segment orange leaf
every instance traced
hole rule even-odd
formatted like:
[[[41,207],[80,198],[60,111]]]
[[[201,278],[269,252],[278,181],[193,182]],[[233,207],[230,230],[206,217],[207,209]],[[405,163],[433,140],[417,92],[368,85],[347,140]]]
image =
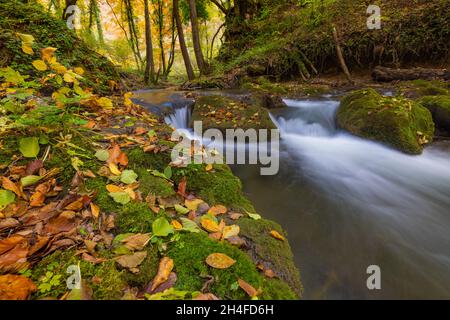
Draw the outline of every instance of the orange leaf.
[[[39,207],[43,205],[45,200],[45,195],[39,191],[36,191],[30,198],[30,206],[35,207]]]
[[[99,206],[98,206],[91,202],[90,205],[92,215],[97,219],[99,216],[100,209]]]
[[[215,216],[226,213],[227,212],[227,208],[225,206],[221,205],[214,205],[216,206],[212,206],[208,211],[208,214],[214,215]]]
[[[108,164],[113,163],[113,164],[117,164],[118,162],[118,157],[119,157],[121,153],[120,146],[117,144],[113,144],[112,149],[111,147],[108,151],[109,153],[109,157],[107,161]]]
[[[4,189],[9,190],[13,192],[19,197],[23,196],[22,195],[22,191],[21,190],[16,184],[6,177],[2,177],[2,184]]]
[[[0,300],[23,300],[27,299],[30,294],[31,293],[37,290],[36,285],[29,279],[23,276],[17,275],[8,274],[0,276]]]
[[[140,135],[145,134],[148,130],[146,128],[142,127],[136,127],[135,131],[133,132],[137,135]]]
[[[252,298],[256,296],[258,292],[255,288],[245,281],[241,279],[238,279],[239,286]]]
[[[0,241],[0,254],[2,254],[10,250],[23,241],[24,241],[25,238],[21,236],[17,235],[13,235]]]
[[[285,237],[283,236],[278,232],[274,230],[272,230],[271,232],[270,230],[270,235],[276,239],[283,241],[285,240]]]
[[[176,220],[172,220],[171,223],[171,225],[175,228],[173,229],[179,230],[183,228],[181,223]]]
[[[185,177],[184,176],[178,185],[178,191],[177,193],[183,197],[186,197],[186,185],[187,181]]]
[[[201,220],[201,224],[203,228],[209,232],[219,232],[220,230],[220,226],[214,221],[210,219],[206,218],[205,218]]]
[[[115,192],[121,192],[125,191],[121,188],[115,185],[109,184],[107,185],[106,186],[107,191],[112,193]]]
[[[210,266],[214,268],[221,269],[226,269],[236,263],[236,260],[235,260],[224,254],[220,253],[214,253],[209,255],[206,259],[206,263]]]
[[[118,163],[122,165],[123,166],[127,166],[128,164],[128,157],[126,153],[121,152],[118,158],[117,159]]]
[[[157,275],[155,277],[152,282],[151,291],[154,291],[159,285],[168,280],[170,274],[174,266],[174,262],[171,258],[167,257],[163,257],[160,261]]]

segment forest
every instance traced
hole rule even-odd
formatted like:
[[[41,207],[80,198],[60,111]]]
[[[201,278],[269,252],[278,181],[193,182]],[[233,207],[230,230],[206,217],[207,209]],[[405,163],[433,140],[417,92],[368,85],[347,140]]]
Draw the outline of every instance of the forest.
[[[2,0],[0,4],[0,300],[243,300],[450,299],[450,215],[450,0]]]

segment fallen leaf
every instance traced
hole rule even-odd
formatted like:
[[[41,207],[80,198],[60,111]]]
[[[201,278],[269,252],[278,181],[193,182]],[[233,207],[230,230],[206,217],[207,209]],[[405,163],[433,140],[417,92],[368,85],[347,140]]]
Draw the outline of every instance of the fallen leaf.
[[[216,206],[212,206],[208,211],[208,214],[214,215],[215,216],[226,213],[227,212],[227,208],[225,206],[221,205],[214,205]]]
[[[198,295],[192,300],[221,300],[218,297],[211,293],[203,293]]]
[[[223,229],[222,234],[222,238],[225,239],[236,236],[238,235],[240,231],[240,227],[237,225],[231,225],[229,226],[225,226]]]
[[[54,55],[54,54],[57,49],[57,48],[52,47],[49,47],[41,49],[41,56],[42,60],[49,62],[51,62],[50,61]]]
[[[91,202],[90,205],[91,212],[94,218],[97,219],[98,219],[100,211],[100,207],[95,204]]]
[[[13,235],[0,241],[0,255],[10,250],[16,246],[18,244],[24,241],[25,239],[24,237],[16,235]]]
[[[235,220],[237,220],[243,216],[243,214],[234,212],[233,212],[229,214],[230,219]]]
[[[44,71],[47,70],[47,66],[45,62],[41,60],[36,60],[32,62],[32,64],[36,69],[40,71]]]
[[[0,276],[0,300],[23,300],[27,299],[29,295],[37,290],[36,286],[30,279],[20,275],[7,274]]]
[[[172,220],[171,223],[171,224],[174,228],[176,230],[181,230],[183,227],[181,223],[176,220]]]
[[[123,189],[115,185],[109,184],[110,185],[106,185],[106,187],[107,191],[111,193],[118,192],[123,192]]]
[[[137,234],[129,235],[129,236],[125,238],[120,242],[123,242],[125,247],[131,250],[142,250],[148,243],[150,239],[150,235],[147,233],[143,234],[139,233]]]
[[[186,197],[186,187],[187,181],[185,177],[184,176],[178,185],[178,189],[177,193],[183,197]]]
[[[28,163],[26,166],[25,172],[27,176],[35,174],[37,171],[43,167],[43,161],[38,159],[39,160],[34,160]]]
[[[152,224],[152,229],[153,235],[158,236],[164,237],[171,233],[175,232],[174,231],[173,227],[170,225],[166,218],[162,217],[155,219]]]
[[[207,166],[205,168],[206,171],[211,171],[213,169],[213,165],[211,164],[207,164]]]
[[[211,219],[205,218],[201,220],[201,224],[203,228],[209,232],[219,232],[220,230],[220,228],[218,224],[214,221]]]
[[[30,198],[30,206],[33,207],[39,207],[43,205],[45,200],[45,195],[42,193],[38,191],[37,190]]]
[[[258,292],[255,288],[245,281],[241,279],[238,279],[239,287],[242,289],[252,298],[256,296],[257,296]]]
[[[3,176],[2,179],[2,185],[4,189],[9,190],[15,193],[19,198],[22,197],[22,192],[19,186],[6,177]]]
[[[85,252],[81,255],[82,259],[88,262],[95,264],[98,264],[107,261],[107,259],[102,258],[98,258],[91,255]]]
[[[141,251],[130,255],[124,255],[114,258],[118,264],[125,268],[129,269],[131,272],[136,273],[140,270],[136,268],[143,262],[147,255],[147,251]]]
[[[72,230],[76,225],[75,212],[71,211],[64,211],[56,217],[49,220],[49,221],[45,226],[43,231],[49,234],[56,234],[62,232],[66,232]]]
[[[153,280],[153,282],[151,288],[151,292],[155,290],[159,285],[168,280],[168,278],[174,266],[174,260],[168,257],[163,257],[160,261],[158,270],[157,274]]]
[[[28,243],[24,242],[18,244],[13,248],[0,256],[0,270],[9,271],[13,272],[24,268],[27,264],[27,260],[26,258],[28,254]]]
[[[285,240],[285,237],[283,236],[278,232],[274,230],[272,230],[271,232],[270,230],[270,235],[276,239],[283,241]]]
[[[236,261],[225,254],[221,253],[214,253],[209,255],[206,259],[206,263],[210,266],[217,269],[226,269],[236,263]]]
[[[199,205],[200,204],[204,202],[203,200],[199,199],[186,199],[185,201],[185,205],[189,210],[193,210],[195,211]]]
[[[108,167],[112,174],[117,175],[115,176],[119,176],[121,175],[121,171],[118,168],[117,164],[113,163],[109,163]]]

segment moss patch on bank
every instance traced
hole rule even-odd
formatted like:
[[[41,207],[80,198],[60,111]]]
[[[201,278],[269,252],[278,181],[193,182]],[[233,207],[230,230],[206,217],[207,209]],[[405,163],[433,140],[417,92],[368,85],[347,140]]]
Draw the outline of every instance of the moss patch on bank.
[[[341,105],[337,113],[337,122],[340,127],[357,136],[381,142],[409,154],[421,154],[424,145],[432,141],[434,133],[434,124],[430,112],[425,108],[419,104],[411,100],[400,97],[385,97],[381,95],[373,89],[365,89],[351,92],[341,100]]]

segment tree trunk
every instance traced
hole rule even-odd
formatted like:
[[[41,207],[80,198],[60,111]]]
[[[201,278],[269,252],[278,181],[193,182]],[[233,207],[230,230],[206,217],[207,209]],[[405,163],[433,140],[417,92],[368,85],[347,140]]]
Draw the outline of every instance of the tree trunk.
[[[342,50],[340,45],[336,28],[333,25],[333,36],[335,43],[336,47],[336,51],[340,66],[346,76],[349,83],[353,83],[351,76],[342,53]]]
[[[420,79],[425,79],[430,80],[437,79],[450,80],[450,71],[445,69],[426,69],[422,68],[402,69],[394,69],[385,67],[377,66],[372,73],[372,77],[375,81],[386,82],[395,81],[399,80],[406,81]]]
[[[145,27],[146,49],[146,64],[144,78],[145,83],[148,84],[150,80],[153,84],[155,81],[155,74],[153,54],[152,38],[151,31],[151,27],[150,14],[148,0],[144,0]]]
[[[173,12],[176,24],[179,41],[180,47],[182,54],[187,74],[189,80],[193,80],[195,77],[188,52],[184,37],[183,28],[183,27],[179,13],[179,9],[178,0],[173,0]]]
[[[78,0],[65,0],[65,6],[62,14],[62,18],[63,20],[67,20],[68,16],[67,16],[66,12],[68,8],[69,7],[73,5],[76,5],[77,1]]]
[[[201,47],[199,29],[197,16],[197,12],[195,0],[189,0],[189,6],[191,25],[193,42],[195,57],[196,57],[197,65],[199,69],[201,74],[207,74],[208,65],[206,63],[204,59]]]

